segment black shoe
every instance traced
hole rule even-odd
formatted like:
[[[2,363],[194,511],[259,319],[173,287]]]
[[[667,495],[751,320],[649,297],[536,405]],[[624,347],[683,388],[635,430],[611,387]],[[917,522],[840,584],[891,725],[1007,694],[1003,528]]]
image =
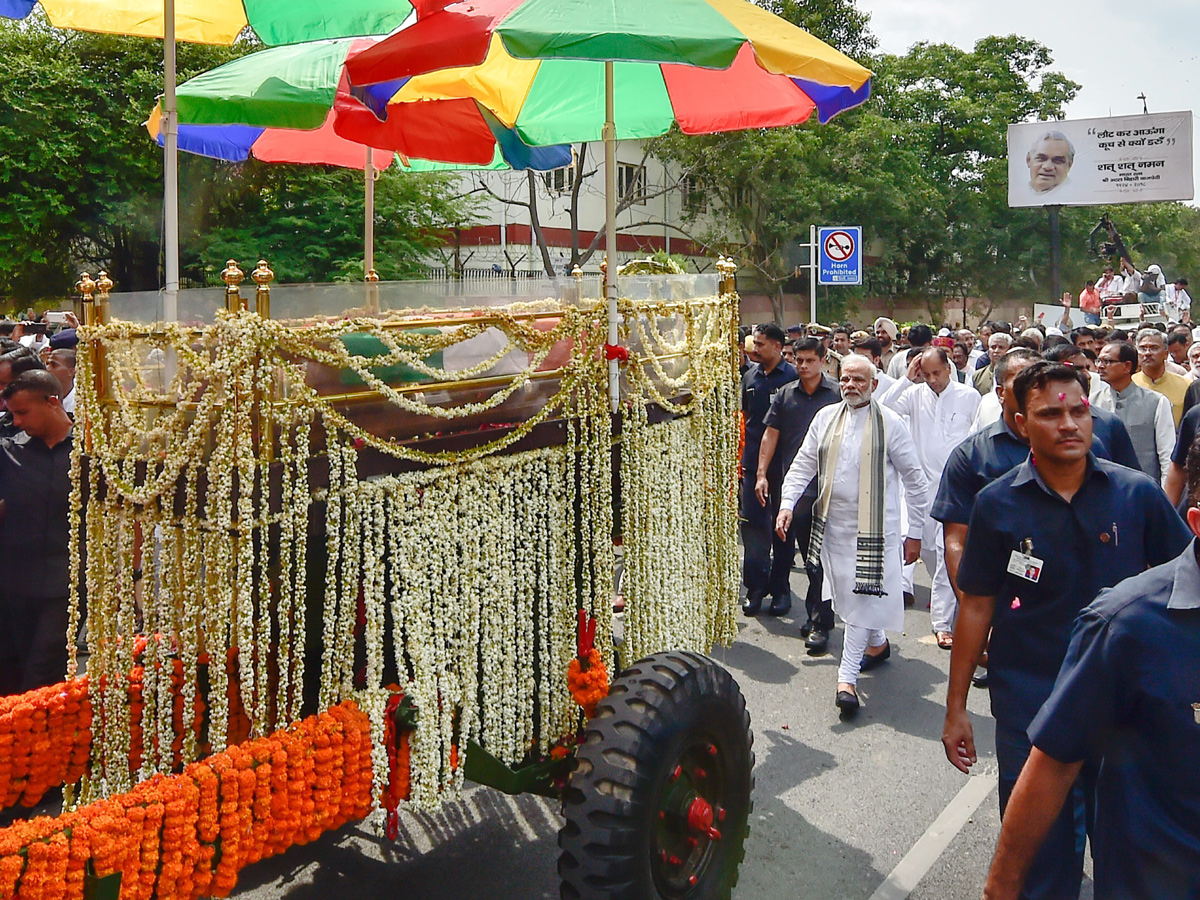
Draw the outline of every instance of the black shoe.
[[[790,611],[792,604],[790,594],[784,594],[784,595],[772,598],[771,602],[768,609],[769,614],[773,616],[780,616],[785,615]]]
[[[988,671],[985,667],[980,669],[977,669],[971,680],[973,685],[978,688],[984,689],[988,689],[989,685],[988,678]]]
[[[909,592],[903,592],[903,604],[905,608],[913,608],[915,605],[915,597],[913,593]]]
[[[807,638],[813,630],[814,625],[811,619],[809,619],[801,626],[800,631],[801,637]]]
[[[809,655],[815,656],[824,654],[827,652],[829,637],[828,631],[814,625],[810,633],[805,641],[805,646]]]
[[[855,693],[839,690],[836,695],[835,704],[842,712],[845,716],[852,716],[857,713],[860,707],[860,702]]]
[[[748,593],[742,605],[742,610],[745,615],[751,617],[756,616],[761,610],[763,600],[766,592],[752,591]]]
[[[860,672],[866,672],[877,667],[890,658],[891,654],[890,641],[885,641],[884,650],[877,655],[865,654],[864,655],[860,668]]]

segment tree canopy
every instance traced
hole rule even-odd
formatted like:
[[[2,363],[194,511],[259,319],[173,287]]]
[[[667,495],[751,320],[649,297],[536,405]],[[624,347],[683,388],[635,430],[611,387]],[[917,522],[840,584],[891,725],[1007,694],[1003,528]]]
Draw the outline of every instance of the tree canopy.
[[[106,268],[121,290],[156,289],[161,285],[162,153],[141,126],[163,88],[161,42],[55,29],[37,14],[20,24],[0,19],[0,150],[0,295],[20,301],[66,294],[78,276],[79,267]],[[228,258],[268,257],[283,281],[322,281],[362,276],[363,174],[324,166],[268,165],[252,160],[236,165],[180,154],[181,273],[185,282],[212,283]],[[419,272],[421,253],[438,240],[438,230],[470,220],[470,205],[456,198],[449,175],[409,175],[390,170],[381,174],[376,191],[377,267],[385,278]],[[255,48],[251,42],[229,47],[179,44],[178,68],[181,81]]]
[[[895,306],[923,304],[936,316],[944,303],[1050,300],[1047,212],[1007,208],[1005,142],[1008,123],[1060,118],[1080,87],[1055,70],[1051,48],[1017,35],[981,37],[971,49],[921,42],[900,55],[880,53],[867,16],[852,0],[757,0],[867,65],[875,73],[871,101],[829,123],[697,137],[673,133],[648,145],[680,174],[679,184],[661,190],[686,189],[684,230],[705,245],[735,255],[781,302],[783,290],[805,292],[807,281],[795,278],[811,224],[862,224],[870,262],[862,289],[839,289],[820,309],[823,318],[840,312],[844,303],[868,295]],[[141,126],[162,86],[162,47],[156,41],[57,30],[37,16],[18,24],[0,20],[0,197],[0,296],[19,302],[67,294],[82,268],[106,268],[121,289],[154,289],[161,285],[162,155]],[[363,192],[361,173],[333,168],[222,163],[181,154],[181,268],[185,283],[214,283],[227,258],[269,258],[283,281],[320,281],[361,277]],[[452,231],[475,223],[473,199],[461,197],[453,175],[410,175],[393,166],[377,181],[376,265],[385,279],[420,274],[429,250]],[[1074,289],[1099,266],[1087,250],[1087,236],[1100,213],[1109,212],[1138,264],[1158,262],[1170,276],[1200,267],[1200,210],[1179,203],[1062,209],[1062,281]],[[254,49],[248,40],[231,48],[179,45],[180,80]],[[595,168],[584,144],[572,196],[577,201],[581,180]],[[585,263],[595,249],[575,239],[570,262]]]
[[[759,0],[764,4],[857,59],[874,71],[872,100],[829,123],[692,138],[673,133],[656,144],[655,152],[672,161],[712,202],[688,224],[707,241],[737,255],[775,295],[778,312],[784,287],[807,293],[807,280],[793,281],[796,266],[808,260],[798,244],[807,243],[809,224],[863,224],[865,244],[873,258],[861,289],[838,288],[837,301],[820,306],[821,316],[840,315],[845,300],[868,295],[894,305],[920,303],[936,317],[947,300],[959,304],[967,297],[1050,301],[1048,212],[1037,209],[1010,209],[1007,204],[1006,134],[1008,123],[1061,118],[1080,86],[1054,70],[1051,49],[1019,35],[982,37],[969,51],[946,44],[918,43],[903,55],[876,53],[868,17],[849,0]],[[1109,210],[1135,256],[1187,269],[1200,257],[1200,211],[1180,203],[1113,207]],[[1103,209],[1074,208],[1062,210],[1062,282],[1079,290],[1086,275],[1098,271],[1097,261],[1089,258],[1086,237]]]

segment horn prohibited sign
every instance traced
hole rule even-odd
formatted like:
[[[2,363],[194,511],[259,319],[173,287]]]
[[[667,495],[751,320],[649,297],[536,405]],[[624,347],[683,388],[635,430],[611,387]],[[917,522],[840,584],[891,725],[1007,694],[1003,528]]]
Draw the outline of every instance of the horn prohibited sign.
[[[861,263],[861,226],[847,226],[845,227],[821,227],[818,231],[818,280],[821,285],[860,285],[862,280]]]

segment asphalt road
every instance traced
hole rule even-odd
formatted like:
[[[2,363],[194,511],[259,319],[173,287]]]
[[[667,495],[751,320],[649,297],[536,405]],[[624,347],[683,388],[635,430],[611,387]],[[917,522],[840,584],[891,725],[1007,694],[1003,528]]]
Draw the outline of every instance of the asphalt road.
[[[854,722],[842,722],[833,704],[841,630],[835,631],[829,656],[807,657],[797,631],[804,615],[743,620],[737,643],[714,654],[736,675],[750,708],[757,756],[755,806],[735,900],[811,897],[853,900],[978,898],[999,828],[992,729],[986,692],[973,691],[970,702],[981,758],[971,779],[952,768],[943,756],[940,737],[949,653],[938,648],[930,631],[923,567],[918,566],[918,608],[907,612],[905,633],[892,636],[892,660],[859,681],[864,706]],[[511,798],[485,788],[471,788],[462,800],[433,815],[406,815],[399,842],[377,839],[365,826],[351,827],[244,871],[236,897],[323,900],[331,896],[382,898],[529,900],[558,898],[556,834],[560,821],[553,802],[530,796]],[[802,597],[803,574],[793,575],[793,589]]]

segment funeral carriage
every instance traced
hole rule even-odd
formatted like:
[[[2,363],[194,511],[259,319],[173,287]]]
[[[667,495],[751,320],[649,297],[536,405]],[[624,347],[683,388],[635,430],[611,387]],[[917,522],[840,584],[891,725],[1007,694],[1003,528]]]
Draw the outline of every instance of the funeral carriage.
[[[80,579],[71,601],[72,634],[86,615],[88,656],[72,651],[66,682],[0,701],[0,789],[7,807],[33,807],[58,786],[65,792],[62,814],[19,821],[0,831],[0,896],[196,897],[228,894],[244,866],[366,816],[394,835],[399,803],[433,809],[473,780],[512,793],[535,791],[562,799],[559,871],[563,897],[728,897],[741,861],[751,802],[753,752],[745,703],[732,676],[704,654],[736,636],[737,303],[731,263],[714,275],[622,275],[614,341],[602,279],[577,275],[519,297],[400,283],[277,287],[265,261],[247,275],[232,261],[222,274],[226,288],[180,293],[178,322],[159,322],[155,296],[117,295],[106,277],[82,279],[72,529]]]

